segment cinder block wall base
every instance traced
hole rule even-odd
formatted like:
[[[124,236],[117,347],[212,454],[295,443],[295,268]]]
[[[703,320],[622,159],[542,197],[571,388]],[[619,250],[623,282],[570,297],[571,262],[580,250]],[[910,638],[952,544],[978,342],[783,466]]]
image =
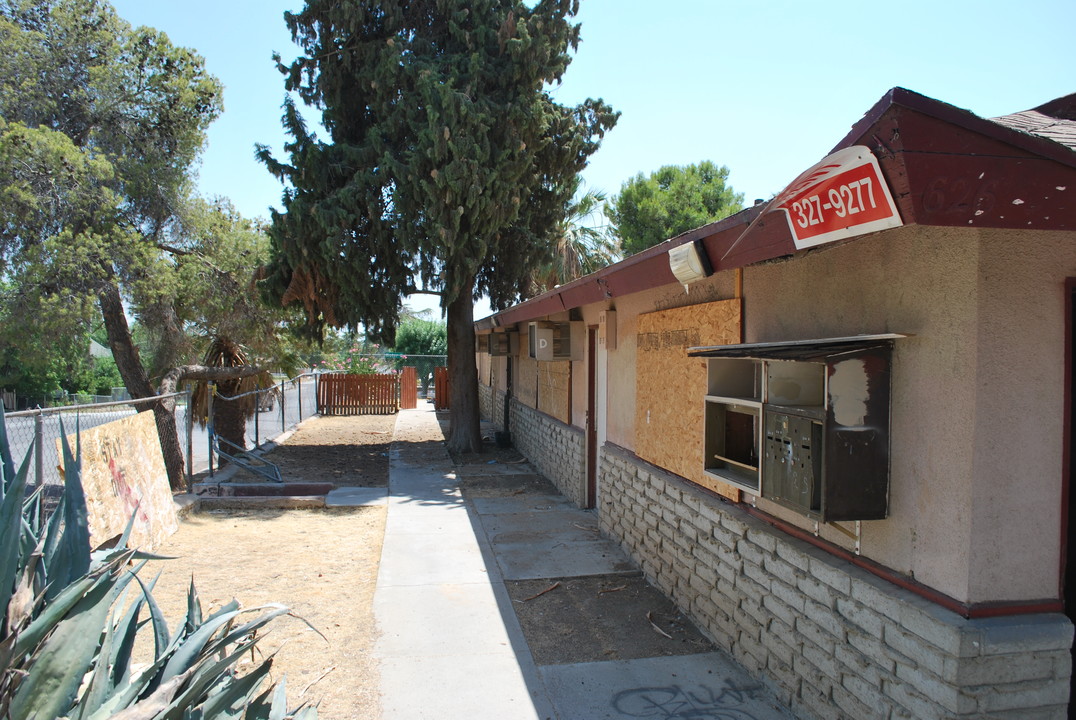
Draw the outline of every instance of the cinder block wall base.
[[[636,457],[628,450],[606,443],[600,454],[598,514],[603,532],[621,543],[652,582],[669,596],[720,647],[728,652],[804,720],[927,720],[937,718],[993,718],[999,720],[1062,720],[1067,717],[1073,626],[1063,614],[1036,614],[969,620],[850,563],[776,529],[738,507]],[[513,440],[522,453],[576,503],[581,503],[585,473],[583,432],[513,401],[510,410]],[[496,423],[503,415],[503,395],[483,387],[482,412]]]
[[[1040,614],[969,620],[777,529],[739,508],[637,458],[632,452],[608,444],[603,448],[599,515],[603,531],[620,541],[653,583],[663,590],[718,644],[770,687],[801,717],[893,720],[943,718],[1066,719],[1073,629],[1064,614]]]
[[[583,431],[511,399],[509,414],[510,431],[514,445],[541,473],[551,480],[566,497],[579,506],[583,506],[585,502],[585,437]],[[482,418],[503,429],[503,411],[505,394],[479,384],[479,401]]]

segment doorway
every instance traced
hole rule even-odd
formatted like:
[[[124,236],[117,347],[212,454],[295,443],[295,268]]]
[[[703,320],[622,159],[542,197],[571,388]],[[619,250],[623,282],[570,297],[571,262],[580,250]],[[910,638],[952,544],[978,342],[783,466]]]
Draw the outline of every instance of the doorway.
[[[586,482],[584,504],[585,509],[592,509],[596,506],[597,484],[597,390],[596,386],[597,374],[597,326],[589,326],[587,330],[587,396],[585,434],[586,456]]]
[[[1066,321],[1065,326],[1065,360],[1066,366],[1064,396],[1065,417],[1064,428],[1062,507],[1062,578],[1061,591],[1067,617],[1076,624],[1076,521],[1076,498],[1073,459],[1076,455],[1076,435],[1073,430],[1076,411],[1073,389],[1076,384],[1076,365],[1074,361],[1074,339],[1076,335],[1076,277],[1066,280],[1065,293]],[[1076,672],[1070,680],[1070,699],[1068,713],[1069,720],[1076,720]],[[1074,662],[1076,666],[1076,645],[1072,650]]]

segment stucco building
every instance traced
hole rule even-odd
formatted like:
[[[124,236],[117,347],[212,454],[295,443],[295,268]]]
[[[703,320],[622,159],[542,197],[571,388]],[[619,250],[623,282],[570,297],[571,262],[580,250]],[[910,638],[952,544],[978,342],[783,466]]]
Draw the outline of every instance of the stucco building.
[[[510,430],[513,442],[577,504],[595,509],[602,525],[697,624],[804,718],[1067,717],[1073,624],[1065,614],[1066,561],[1076,554],[1070,536],[1072,337],[1076,281],[1076,95],[992,121],[905,90],[893,89],[871,108],[829,155],[777,197],[477,322],[483,415]]]

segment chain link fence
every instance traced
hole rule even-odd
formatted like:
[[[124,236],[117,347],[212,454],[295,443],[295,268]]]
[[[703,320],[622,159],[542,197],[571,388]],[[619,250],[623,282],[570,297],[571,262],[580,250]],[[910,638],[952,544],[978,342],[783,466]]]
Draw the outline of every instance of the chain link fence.
[[[213,430],[221,413],[228,414],[230,405],[254,403],[254,412],[246,422],[245,443],[250,450],[258,448],[317,413],[317,394],[318,374],[304,374],[292,379],[284,380],[270,388],[261,388],[233,396],[226,396],[214,391],[209,407],[209,416],[206,423],[207,430]],[[212,449],[212,436],[206,434],[204,454],[211,477],[217,464]]]
[[[73,404],[61,407],[38,408],[5,414],[6,429],[14,461],[18,465],[33,450],[31,475],[35,484],[54,485],[63,484],[56,442],[62,434],[72,435],[128,416],[151,407],[153,403],[170,398],[174,399],[177,431],[184,454],[188,478],[213,467],[209,430],[213,425],[212,413],[207,419],[205,429],[189,414],[190,390],[167,395],[139,400]],[[256,448],[316,414],[316,374],[305,374],[252,393],[257,396],[257,411],[246,422],[247,443]],[[227,403],[233,399],[216,396],[215,403]]]
[[[13,459],[17,466],[22,463],[28,452],[33,451],[31,476],[35,485],[58,485],[63,483],[57,442],[62,435],[70,436],[132,415],[141,410],[149,410],[156,403],[166,399],[174,399],[176,406],[175,413],[180,435],[186,436],[186,415],[190,393],[180,392],[141,400],[77,404],[5,413],[5,424]],[[186,447],[185,437],[180,437],[182,447]]]

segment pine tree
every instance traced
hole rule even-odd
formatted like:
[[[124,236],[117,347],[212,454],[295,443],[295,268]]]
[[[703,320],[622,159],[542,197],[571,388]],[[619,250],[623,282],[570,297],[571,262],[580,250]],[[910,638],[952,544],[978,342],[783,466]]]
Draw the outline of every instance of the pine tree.
[[[560,80],[579,41],[579,26],[570,22],[578,10],[578,0],[542,0],[533,7],[516,0],[309,0],[302,11],[284,17],[304,55],[287,66],[277,58],[287,89],[320,110],[329,138],[324,142],[308,131],[294,105],[286,103],[284,123],[291,136],[288,163],[276,160],[263,147],[260,158],[286,185],[282,213],[274,214],[271,232],[275,257],[265,284],[271,297],[305,306],[310,329],[319,332],[326,326],[365,326],[367,336],[392,344],[403,295],[418,291],[438,291],[447,317],[452,419],[449,447],[460,452],[480,450],[473,326],[473,299],[487,293],[495,309],[517,301],[566,213],[577,175],[618,117],[605,102],[590,99],[575,108],[554,103],[547,88]]]

